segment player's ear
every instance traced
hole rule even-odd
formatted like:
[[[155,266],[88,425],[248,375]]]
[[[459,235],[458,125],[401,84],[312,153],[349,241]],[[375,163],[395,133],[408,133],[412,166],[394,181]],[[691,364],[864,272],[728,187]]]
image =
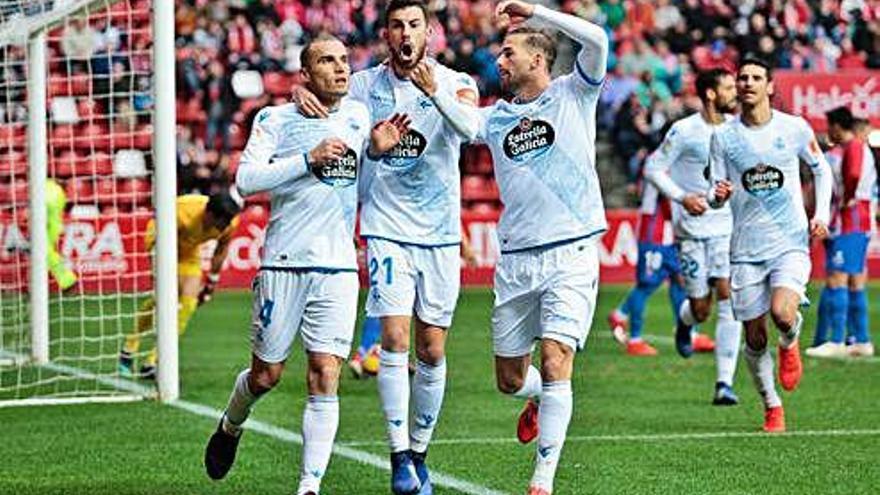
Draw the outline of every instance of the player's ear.
[[[775,93],[775,89],[773,81],[771,80],[772,81],[768,81],[767,92],[767,93],[769,96],[773,96]]]
[[[382,27],[380,30],[380,36],[387,44],[389,41],[389,32],[387,27]]]

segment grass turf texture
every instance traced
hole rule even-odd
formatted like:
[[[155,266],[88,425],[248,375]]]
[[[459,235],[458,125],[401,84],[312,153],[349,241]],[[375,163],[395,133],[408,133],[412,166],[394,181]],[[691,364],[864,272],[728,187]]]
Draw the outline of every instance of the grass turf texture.
[[[575,410],[557,478],[555,494],[617,493],[873,493],[880,479],[877,393],[880,388],[880,362],[817,361],[805,357],[805,377],[796,393],[783,393],[789,431],[826,430],[873,430],[865,434],[840,436],[739,436],[716,438],[633,438],[624,436],[757,432],[762,424],[762,409],[741,359],[735,385],[742,404],[729,409],[709,406],[715,377],[712,355],[695,355],[690,361],[679,358],[671,344],[672,328],[666,295],[657,293],[648,304],[645,333],[667,337],[653,340],[662,354],[655,358],[630,358],[609,337],[604,318],[629,287],[608,285],[602,287],[593,329],[586,351],[579,355],[574,378]],[[202,466],[203,449],[216,421],[153,402],[0,409],[3,438],[0,493],[33,494],[291,494],[296,488],[301,447],[252,432],[244,435],[236,464],[227,479],[219,483],[208,480]],[[507,493],[523,494],[531,474],[534,445],[522,446],[512,441],[521,403],[495,392],[489,326],[492,297],[489,290],[463,291],[448,346],[449,377],[445,406],[429,457],[430,466],[452,476]],[[222,410],[235,376],[247,364],[250,297],[247,293],[218,293],[213,302],[198,311],[181,343],[181,398]],[[341,384],[341,420],[337,440],[385,458],[384,429],[375,380],[355,381],[346,373]],[[297,343],[281,385],[257,405],[253,418],[299,433],[305,393],[303,353]],[[323,485],[324,494],[388,494],[388,472],[334,455]],[[815,309],[806,310],[804,347],[812,337]],[[880,304],[870,305],[875,329],[880,321]],[[880,301],[880,287],[874,285],[869,298]],[[449,488],[434,487],[437,494],[457,493]],[[467,438],[468,444],[445,443]]]

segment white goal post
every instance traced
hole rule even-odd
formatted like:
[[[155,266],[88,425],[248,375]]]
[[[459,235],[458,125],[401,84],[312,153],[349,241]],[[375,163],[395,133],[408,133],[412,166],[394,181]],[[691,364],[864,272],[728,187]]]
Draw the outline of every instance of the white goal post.
[[[174,4],[173,0],[0,0],[0,406],[137,400],[147,394],[168,402],[179,397],[177,334],[176,147]],[[133,332],[136,320],[154,314],[154,331],[145,332],[146,350],[155,339],[158,349],[156,387],[136,385],[119,373],[118,355],[126,336]],[[149,219],[155,218],[155,244],[152,254],[143,246]]]

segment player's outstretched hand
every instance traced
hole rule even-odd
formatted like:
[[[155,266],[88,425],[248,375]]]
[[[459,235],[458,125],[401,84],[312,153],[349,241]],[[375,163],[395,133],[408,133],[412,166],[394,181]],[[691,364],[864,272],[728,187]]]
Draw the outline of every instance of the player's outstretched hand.
[[[411,120],[406,114],[398,114],[396,113],[386,120],[381,121],[375,124],[371,131],[370,154],[375,157],[386,153],[399,143],[403,135],[408,131]]]
[[[732,183],[727,180],[720,180],[716,181],[714,190],[715,192],[715,198],[716,202],[722,203],[728,200],[732,193]]]
[[[685,195],[682,200],[682,204],[689,214],[696,216],[701,215],[706,212],[709,206],[704,196],[696,193],[690,193]]]
[[[310,167],[322,165],[340,160],[345,154],[348,148],[345,142],[338,138],[331,137],[323,140],[314,148],[308,154],[308,163]]]
[[[215,283],[208,281],[203,287],[199,294],[198,299],[198,305],[200,306],[210,301],[212,298],[215,287]]]
[[[818,239],[823,239],[827,237],[829,233],[827,226],[823,221],[816,219],[812,219],[810,222],[810,234],[811,238]]]
[[[495,13],[496,19],[502,24],[508,24],[509,28],[514,28],[520,25],[534,14],[535,5],[518,0],[507,0],[499,3],[496,8]]]
[[[327,118],[329,114],[328,110],[311,91],[302,86],[297,86],[292,89],[291,99],[297,106],[299,111],[307,117],[314,118]]]
[[[430,97],[434,95],[437,89],[437,85],[434,76],[433,67],[425,60],[421,60],[412,71],[410,75],[410,79],[417,88]]]

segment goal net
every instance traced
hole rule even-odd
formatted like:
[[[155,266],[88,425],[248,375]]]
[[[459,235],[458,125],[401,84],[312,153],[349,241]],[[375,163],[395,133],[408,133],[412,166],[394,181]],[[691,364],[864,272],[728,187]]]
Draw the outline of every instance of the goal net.
[[[0,405],[130,400],[154,393],[150,383],[138,383],[119,367],[119,356],[127,335],[135,329],[137,320],[154,320],[155,266],[154,253],[145,246],[145,235],[157,209],[155,133],[156,96],[152,0],[0,0]],[[143,334],[134,362],[145,360],[157,339],[153,324]],[[173,353],[176,380],[176,346]]]

